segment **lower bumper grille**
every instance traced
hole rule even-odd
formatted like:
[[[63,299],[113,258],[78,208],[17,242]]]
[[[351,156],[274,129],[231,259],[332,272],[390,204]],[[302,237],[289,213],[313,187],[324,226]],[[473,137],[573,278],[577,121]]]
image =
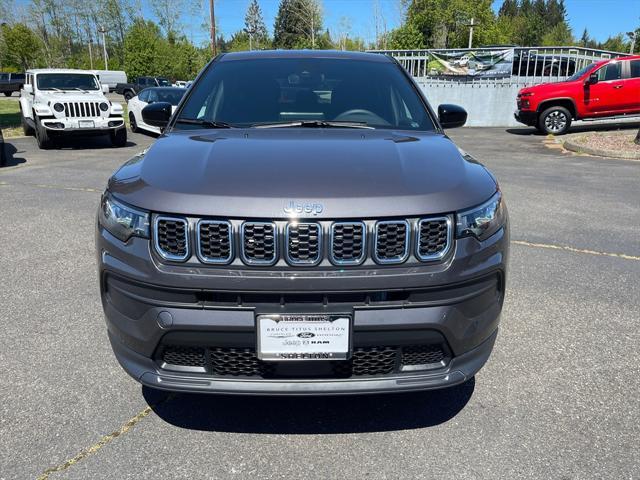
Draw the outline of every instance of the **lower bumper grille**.
[[[199,347],[175,345],[164,345],[160,350],[159,359],[163,368],[170,370],[174,367],[193,367],[201,371],[203,367],[208,374],[218,377],[306,378],[320,377],[329,378],[344,378],[366,376],[382,376],[406,371],[427,370],[443,367],[451,358],[445,345],[431,344],[429,345],[355,347],[350,360],[344,361],[284,362],[265,362],[258,359],[254,348],[214,347]]]

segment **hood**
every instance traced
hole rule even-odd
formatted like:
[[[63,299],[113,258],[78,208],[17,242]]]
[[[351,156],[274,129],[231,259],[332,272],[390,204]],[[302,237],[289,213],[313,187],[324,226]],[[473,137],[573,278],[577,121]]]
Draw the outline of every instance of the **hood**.
[[[58,92],[53,91],[49,92],[40,91],[38,94],[38,98],[42,103],[69,102],[93,101],[95,102],[106,101],[106,99],[102,92],[97,91],[93,91],[86,93],[72,91]]]
[[[322,218],[361,218],[449,213],[482,203],[495,192],[496,184],[484,167],[462,152],[443,134],[420,132],[409,134],[383,130],[330,129],[284,129],[234,129],[174,132],[161,137],[145,152],[120,168],[109,181],[109,190],[119,199],[134,206],[156,212],[241,218],[286,218],[292,211],[308,208],[309,213],[300,216]]]

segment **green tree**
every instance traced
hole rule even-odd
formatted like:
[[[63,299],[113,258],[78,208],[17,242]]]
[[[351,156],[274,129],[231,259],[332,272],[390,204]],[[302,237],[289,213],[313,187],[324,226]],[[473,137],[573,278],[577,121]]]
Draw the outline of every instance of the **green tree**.
[[[263,18],[261,9],[258,0],[251,0],[245,16],[245,32],[250,36],[252,47],[258,49],[267,47],[269,42],[267,29]]]
[[[319,4],[317,0],[281,0],[275,21],[274,28],[274,47],[284,49],[299,48],[306,46],[313,48],[317,47],[316,41],[322,30],[322,12]]]
[[[392,49],[420,49],[426,47],[424,37],[421,31],[412,23],[405,23],[405,24],[393,30],[390,35],[389,47]]]
[[[125,51],[125,62],[124,67],[128,77],[135,78],[139,76],[165,74],[167,69],[166,61],[169,60],[168,55],[168,42],[162,37],[159,26],[151,21],[140,19],[136,19],[126,34],[124,43]]]
[[[37,60],[40,56],[42,48],[42,44],[40,40],[29,27],[22,23],[18,23],[12,26],[7,24],[1,25],[2,35],[1,55],[3,65],[9,64],[22,70],[25,70],[36,65]]]
[[[610,36],[607,40],[599,45],[600,49],[623,53],[628,53],[630,48],[629,42],[626,41],[626,36],[621,33],[614,36]]]

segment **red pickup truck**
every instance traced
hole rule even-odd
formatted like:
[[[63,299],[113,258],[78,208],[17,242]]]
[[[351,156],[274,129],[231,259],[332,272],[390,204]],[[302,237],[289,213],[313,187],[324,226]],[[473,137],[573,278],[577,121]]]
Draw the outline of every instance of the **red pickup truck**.
[[[570,127],[572,120],[580,120],[610,118],[617,118],[635,115],[640,115],[640,55],[605,60],[590,64],[564,81],[544,84],[524,88],[519,91],[517,98],[516,120],[526,125],[533,126],[542,132],[558,135],[565,133]]]

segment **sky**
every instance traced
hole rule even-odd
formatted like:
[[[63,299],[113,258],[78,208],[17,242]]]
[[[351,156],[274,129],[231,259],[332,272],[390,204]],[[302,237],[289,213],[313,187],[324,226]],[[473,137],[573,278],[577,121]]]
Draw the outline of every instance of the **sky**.
[[[632,31],[640,25],[640,0],[565,0],[569,22],[575,37],[580,37],[585,27],[592,37],[599,41],[605,41],[609,36],[622,32]],[[338,30],[343,19],[348,18],[351,25],[352,36],[359,36],[370,42],[375,38],[373,15],[373,5],[377,2],[386,18],[388,31],[401,23],[401,12],[399,8],[399,0],[322,0],[325,17],[325,26],[332,30]],[[244,16],[249,0],[215,0],[219,29],[227,37],[244,27]],[[198,17],[208,14],[208,1],[205,0],[203,11],[185,22],[187,24],[186,33],[197,43],[205,42],[208,34],[201,26],[202,20]],[[267,26],[271,32],[277,11],[279,0],[259,0]],[[504,0],[494,0],[493,7],[497,11]]]

